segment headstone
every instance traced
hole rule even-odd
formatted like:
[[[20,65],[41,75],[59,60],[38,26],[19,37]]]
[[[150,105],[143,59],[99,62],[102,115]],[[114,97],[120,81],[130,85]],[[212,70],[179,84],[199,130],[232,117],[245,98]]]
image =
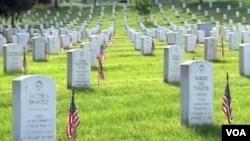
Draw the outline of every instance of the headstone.
[[[24,33],[17,33],[17,37],[18,45],[20,48],[25,48],[25,51],[28,51],[29,47],[30,34],[26,32]]]
[[[214,103],[213,100],[214,97],[213,70],[211,63],[201,60],[191,60],[189,61],[183,62],[181,65],[180,83],[181,91],[181,122],[184,124],[189,126],[212,125],[214,117],[213,108]]]
[[[40,75],[26,75],[17,78],[13,80],[13,115],[14,119],[13,124],[13,136],[15,141],[56,141],[56,119],[57,121],[56,114],[56,85],[54,80],[46,76]]]
[[[183,61],[183,50],[180,46],[176,45],[170,45],[164,48],[164,81],[168,83],[179,83],[180,81],[180,65]]]
[[[196,39],[197,39],[196,35],[192,34],[186,34],[185,39],[185,51],[190,53],[195,52],[196,46]]]
[[[142,47],[141,45],[142,49],[141,47],[141,53],[144,55],[149,55],[153,53],[152,38],[153,37],[147,36],[143,36],[141,37]]]
[[[167,38],[167,44],[170,45],[174,45],[175,43],[175,33],[173,32],[168,32],[166,36]]]
[[[200,43],[204,43],[205,39],[205,32],[202,30],[197,30],[197,34],[198,42]]]
[[[213,23],[214,23],[214,17],[212,15],[210,18],[210,22]]]
[[[4,36],[3,37],[1,33],[0,36],[0,55],[4,54],[3,53],[3,44],[4,46],[7,42],[6,38]]]
[[[246,21],[246,17],[242,17],[242,23],[244,23],[245,25]]]
[[[216,8],[216,13],[220,13],[220,8]]]
[[[60,48],[58,38],[57,36],[47,36],[46,39],[47,40],[48,54],[57,55],[60,53]]]
[[[137,32],[135,34],[135,41],[134,46],[135,50],[141,50],[142,43],[141,40],[141,33]]]
[[[229,50],[238,50],[239,46],[238,38],[235,33],[231,32],[230,34],[229,32]]]
[[[211,2],[209,2],[209,8],[213,8],[213,3]]]
[[[204,59],[208,61],[216,61],[218,59],[217,56],[217,42],[216,38],[212,37],[208,37],[206,38],[205,39],[204,55]]]
[[[95,51],[96,55],[96,57],[99,57],[100,51],[100,43],[99,36],[97,35],[93,35],[91,36],[90,37],[90,42],[92,42],[92,47]]]
[[[68,35],[60,35],[60,40],[62,49],[63,48],[70,48],[70,36]]]
[[[23,70],[23,49],[18,46],[18,45],[14,43],[9,43],[11,44],[7,44],[3,45],[3,66],[4,72],[22,72]]]
[[[204,12],[204,16],[207,17],[208,15],[208,11],[206,9]]]
[[[236,11],[236,17],[239,17],[240,15],[239,11]]]
[[[192,20],[197,20],[196,15],[194,14],[192,14],[191,17]]]
[[[69,51],[68,50],[67,57],[67,88],[75,88],[79,89],[90,88],[91,76],[91,55],[90,48],[84,48],[80,49],[73,49]]]
[[[32,46],[33,54],[32,52],[33,57],[33,61],[47,61],[48,49],[48,47],[46,41],[44,37],[33,37],[32,40]]]
[[[223,20],[227,20],[227,15],[225,14],[223,14]]]
[[[239,2],[239,8],[242,8],[243,7],[243,3],[241,2]]]
[[[89,49],[91,56],[91,62],[90,60],[91,64],[91,67],[96,67],[97,60],[96,57],[95,49],[93,47],[93,43],[89,42],[85,42],[81,43],[81,46],[79,47],[84,48],[85,48]]]
[[[187,15],[188,14],[190,14],[190,9],[188,7],[186,10]]]
[[[233,20],[231,19],[229,19],[229,25],[233,25]]]
[[[199,6],[198,4],[197,9],[199,11],[202,9],[200,4]]]
[[[230,11],[231,9],[231,5],[227,5],[227,10]]]
[[[249,39],[249,37],[248,39],[249,35],[247,31],[241,31],[241,43],[243,44],[244,43],[248,43]]]
[[[210,32],[213,28],[213,25],[212,24],[204,23],[200,23],[202,24],[197,24],[197,30],[203,30],[205,33],[205,37],[209,37],[210,33]]]
[[[249,67],[250,59],[250,44],[248,43],[244,43],[246,44],[241,44],[239,48],[239,70],[241,75],[245,76],[250,77],[250,65]]]
[[[247,14],[250,14],[250,8],[247,8]]]

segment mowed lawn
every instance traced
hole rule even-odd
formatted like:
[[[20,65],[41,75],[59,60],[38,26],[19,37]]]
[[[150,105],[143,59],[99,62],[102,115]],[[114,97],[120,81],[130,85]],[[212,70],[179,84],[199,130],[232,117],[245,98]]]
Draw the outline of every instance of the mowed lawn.
[[[114,39],[111,46],[106,48],[106,57],[104,69],[106,80],[98,85],[98,77],[97,68],[93,68],[91,74],[91,89],[88,90],[76,91],[76,95],[75,100],[81,122],[77,131],[78,135],[76,140],[83,141],[190,141],[217,141],[221,140],[221,124],[227,124],[226,118],[222,110],[222,99],[224,92],[226,81],[226,73],[228,71],[232,98],[233,113],[235,124],[249,124],[250,108],[249,104],[250,95],[247,94],[250,90],[249,79],[239,74],[239,51],[229,51],[226,41],[225,58],[219,57],[218,61],[212,62],[214,77],[214,123],[212,126],[188,127],[181,125],[180,86],[168,84],[163,82],[163,57],[165,42],[159,42],[158,39],[154,39],[156,48],[153,56],[142,56],[140,52],[134,50],[134,46],[128,37],[124,25],[124,13],[122,4],[116,4],[116,30]],[[48,76],[52,78],[56,81],[57,91],[57,141],[67,141],[66,131],[67,119],[70,104],[71,90],[67,89],[67,50],[65,50],[59,55],[51,55],[48,62],[32,62],[32,52],[28,52],[28,74],[40,74]],[[0,112],[0,137],[2,141],[9,141],[13,140],[12,120],[13,116],[12,109],[12,80],[24,74],[14,74],[10,73],[6,74],[0,71]],[[136,21],[136,14],[134,9],[134,5],[128,5],[128,22],[131,27],[139,31],[140,29]],[[101,26],[103,30],[109,28],[111,21],[112,4],[105,4],[105,16]],[[175,17],[170,3],[164,3],[163,8],[168,16],[175,25],[182,26],[182,23]],[[185,61],[191,60],[194,56],[196,60],[203,60],[204,49],[202,44],[199,49],[194,53],[185,53]],[[230,17],[234,17],[238,2],[215,2],[213,6],[223,7],[229,3],[233,6],[231,11],[222,10]],[[158,24],[169,27],[166,23],[161,14],[159,9],[155,6],[152,14]],[[101,8],[98,5],[87,28],[93,28],[98,22]],[[195,12],[202,21],[207,21],[211,19],[203,16],[202,11],[196,11],[197,3],[186,3],[192,12]],[[89,5],[83,8],[83,15],[78,23],[74,25],[73,29],[77,29],[88,16],[90,7]],[[182,4],[178,2],[175,6],[183,17],[191,24],[196,24],[196,21],[190,21],[190,16],[182,11]],[[21,24],[29,24],[38,27],[38,23],[35,22],[36,17],[26,16]],[[208,8],[208,3],[204,3],[204,9],[207,9],[221,24],[229,21],[223,21],[219,14],[213,13],[214,10]],[[77,17],[81,5],[75,4],[73,8],[73,15],[65,22],[69,22]],[[46,13],[47,7],[43,6],[39,6],[32,10],[33,15],[37,12],[40,16]],[[67,5],[61,5],[59,11],[62,18],[57,20],[62,20],[70,6]],[[50,7],[51,13],[50,19],[56,14],[56,10]],[[152,23],[148,21],[144,24],[149,28],[154,28]],[[247,7],[250,3],[246,1],[243,5],[246,13]],[[1,56],[0,64],[3,71],[3,59]],[[218,41],[218,56],[221,45]],[[80,43],[74,46],[74,48],[80,48]],[[84,39],[82,42],[88,41],[88,39]],[[235,22],[240,20],[234,19]]]

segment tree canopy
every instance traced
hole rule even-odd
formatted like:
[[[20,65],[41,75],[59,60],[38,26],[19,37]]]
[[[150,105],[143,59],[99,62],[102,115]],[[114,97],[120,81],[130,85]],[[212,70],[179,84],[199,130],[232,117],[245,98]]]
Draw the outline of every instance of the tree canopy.
[[[149,15],[151,11],[152,4],[151,0],[136,0],[135,7],[139,14],[145,16],[143,17],[147,17],[147,15]]]
[[[9,19],[7,18],[11,17],[11,24],[14,25],[15,25],[15,21],[17,21],[21,13],[21,12],[26,11],[30,9],[35,5],[36,1],[37,0],[0,0],[0,16],[6,18],[4,19]]]

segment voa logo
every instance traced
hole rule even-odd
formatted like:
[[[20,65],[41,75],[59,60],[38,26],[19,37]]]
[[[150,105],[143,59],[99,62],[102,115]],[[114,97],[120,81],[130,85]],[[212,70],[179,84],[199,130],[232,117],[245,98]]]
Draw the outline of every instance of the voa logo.
[[[244,129],[226,129],[226,132],[228,136],[246,136],[246,133]]]

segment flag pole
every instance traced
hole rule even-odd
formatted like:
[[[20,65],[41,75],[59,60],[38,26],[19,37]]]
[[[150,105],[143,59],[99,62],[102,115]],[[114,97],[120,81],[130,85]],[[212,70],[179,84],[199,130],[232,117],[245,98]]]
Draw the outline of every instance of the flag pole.
[[[100,70],[98,68],[98,89],[100,85],[100,71],[99,73]]]
[[[72,91],[72,96],[71,103],[74,103],[75,95],[75,88],[73,86]],[[72,141],[76,141],[76,132],[75,134],[72,138]]]
[[[23,74],[25,75],[27,72],[27,60],[26,56],[25,47],[23,47]]]
[[[229,86],[229,75],[227,71],[226,76],[226,84],[228,88]],[[229,124],[232,124],[232,122],[228,121]],[[231,99],[230,102],[231,104]]]
[[[71,103],[70,106],[74,101],[74,87],[72,88],[71,99]],[[68,136],[68,141],[74,141],[74,137]]]
[[[229,84],[229,75],[227,71],[226,80],[227,84]]]
[[[221,36],[221,56],[223,59],[224,62],[225,60],[225,56],[224,43],[224,39],[222,35]]]

